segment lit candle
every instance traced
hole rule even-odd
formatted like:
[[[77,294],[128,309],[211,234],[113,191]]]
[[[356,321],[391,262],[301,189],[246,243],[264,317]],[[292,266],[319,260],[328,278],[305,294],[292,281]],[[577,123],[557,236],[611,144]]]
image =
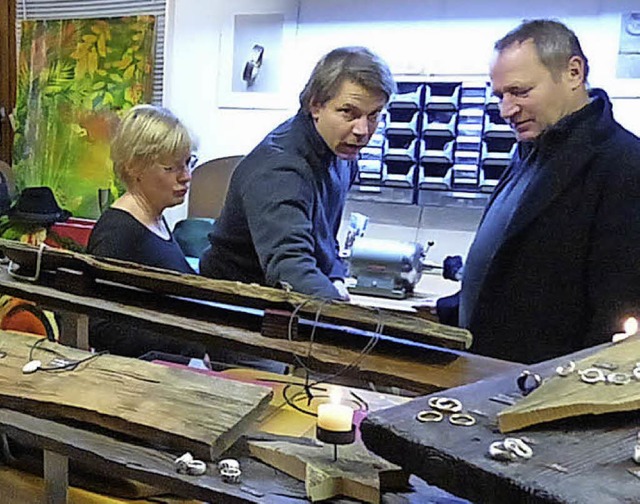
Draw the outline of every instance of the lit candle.
[[[329,403],[319,404],[317,411],[318,418],[317,423],[318,427],[328,431],[343,432],[351,431],[353,418],[353,409],[346,405]]]
[[[612,337],[612,343],[617,343],[626,339],[630,336],[635,335],[638,331],[638,323],[637,319],[633,317],[629,317],[624,323],[624,333],[615,333]]]
[[[329,431],[340,432],[348,432],[352,430],[353,416],[354,412],[352,408],[346,405],[339,403],[341,394],[340,389],[333,389],[330,394],[330,402],[321,404],[317,407],[317,424],[319,428]]]

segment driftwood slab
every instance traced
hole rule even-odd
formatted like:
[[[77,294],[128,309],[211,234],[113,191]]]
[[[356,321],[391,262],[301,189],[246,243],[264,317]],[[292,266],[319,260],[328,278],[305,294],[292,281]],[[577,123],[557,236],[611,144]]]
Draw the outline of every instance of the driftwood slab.
[[[189,370],[177,369],[118,356],[102,355],[80,365],[73,371],[39,371],[26,375],[21,370],[30,357],[41,360],[44,366],[48,366],[54,358],[63,356],[67,359],[84,359],[92,354],[46,341],[34,349],[35,337],[0,331],[0,350],[7,353],[0,361],[0,406],[42,417],[87,423],[143,440],[153,446],[191,452],[203,459],[215,458],[237,440],[268,405],[273,392],[265,387],[202,375]]]
[[[510,432],[545,422],[589,414],[596,415],[640,409],[640,381],[633,376],[632,372],[636,364],[640,359],[640,339],[630,339],[615,345],[612,345],[585,359],[575,362],[575,371],[567,376],[551,375],[542,385],[514,405],[503,410],[498,416],[498,425],[502,433]],[[617,385],[613,383],[600,382],[591,384],[582,381],[579,372],[593,367],[595,363],[596,367],[609,364],[616,367],[615,372],[627,375],[629,383]],[[601,369],[606,376],[615,370]]]
[[[406,404],[372,412],[361,423],[361,433],[365,445],[379,455],[429,482],[475,503],[580,504],[584,503],[615,504],[640,502],[640,472],[632,457],[640,422],[640,410],[602,415],[585,415],[533,426],[515,436],[528,438],[534,452],[531,459],[508,462],[492,459],[488,454],[489,444],[506,438],[497,430],[497,415],[507,407],[502,401],[504,397],[522,398],[516,383],[520,371],[526,368],[545,377],[553,376],[556,368],[570,359],[578,362],[603,348],[582,350],[570,356],[520,368],[495,377],[435,394],[460,400],[464,409],[476,418],[476,424],[469,427],[452,425],[446,418],[440,422],[421,423],[415,419],[418,412],[430,409],[428,396],[417,398]]]
[[[378,504],[383,490],[406,488],[409,475],[398,466],[392,464],[368,451],[360,441],[350,445],[338,447],[338,460],[333,462],[333,446],[327,445],[314,448],[287,442],[273,442],[251,441],[248,444],[251,455],[297,479],[304,481],[308,498],[314,502],[340,496],[350,497],[367,503]]]
[[[313,318],[320,311],[322,315],[322,320],[372,330],[380,323],[384,324],[386,334],[404,337],[451,348],[464,349],[471,347],[472,337],[467,330],[443,325],[415,315],[398,313],[387,310],[372,309],[347,303],[333,301],[325,302],[298,293],[252,284],[211,279],[196,275],[188,275],[113,259],[98,258],[65,250],[48,248],[40,252],[37,247],[0,238],[0,248],[11,259],[28,270],[34,270],[39,253],[41,269],[50,270],[69,268],[84,272],[94,277],[160,293],[263,309],[268,308],[297,308],[300,315]]]

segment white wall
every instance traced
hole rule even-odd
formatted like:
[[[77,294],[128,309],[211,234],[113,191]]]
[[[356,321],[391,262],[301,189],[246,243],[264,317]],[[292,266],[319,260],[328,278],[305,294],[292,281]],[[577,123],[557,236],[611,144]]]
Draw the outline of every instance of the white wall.
[[[614,79],[622,12],[640,11],[640,0],[538,0],[534,2],[459,0],[275,0],[168,0],[165,102],[200,138],[200,159],[205,159],[248,152],[271,129],[295,111],[297,96],[317,59],[332,48],[347,44],[367,45],[387,60],[395,73],[420,73],[430,75],[486,75],[493,42],[525,18],[552,17],[567,23],[577,34],[590,61],[592,86],[605,87],[612,97],[617,120],[640,136],[640,83],[637,79],[622,81]],[[289,108],[272,110],[222,108],[229,103],[220,87],[219,72],[225,72],[233,55],[229,49],[230,23],[234,14],[267,13],[286,12],[288,35],[283,43],[282,98]],[[168,217],[174,219],[185,214],[183,208]],[[243,106],[252,106],[249,98]]]

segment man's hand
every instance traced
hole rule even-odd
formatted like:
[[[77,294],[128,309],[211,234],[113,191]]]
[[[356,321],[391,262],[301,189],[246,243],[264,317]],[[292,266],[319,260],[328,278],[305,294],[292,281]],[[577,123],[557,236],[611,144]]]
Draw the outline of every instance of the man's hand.
[[[338,291],[340,298],[340,300],[345,301],[350,301],[350,296],[346,286],[343,280],[342,279],[338,279],[333,281],[333,285]]]
[[[462,257],[458,255],[454,256],[447,256],[443,263],[443,278],[455,281],[459,281],[462,279],[463,269],[463,264]]]

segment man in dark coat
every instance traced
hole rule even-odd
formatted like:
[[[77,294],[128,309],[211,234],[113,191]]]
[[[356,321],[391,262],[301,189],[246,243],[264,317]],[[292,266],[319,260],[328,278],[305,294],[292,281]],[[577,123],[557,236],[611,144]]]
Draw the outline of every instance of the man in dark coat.
[[[395,83],[386,64],[364,47],[345,47],[331,51],[318,62],[300,97],[300,109],[296,115],[272,131],[235,169],[224,206],[209,238],[211,245],[201,256],[200,273],[209,277],[275,286],[288,285],[295,291],[327,299],[349,299],[344,283],[345,268],[338,254],[337,234],[347,192],[355,176],[358,153],[368,142],[377,127],[379,116],[395,89]]]
[[[619,332],[626,317],[637,314],[640,309],[640,245],[640,140],[613,120],[610,100],[603,90],[587,90],[588,62],[574,33],[559,22],[547,20],[526,21],[496,43],[490,74],[494,93],[500,100],[500,114],[515,131],[518,144],[514,158],[494,191],[468,255],[464,270],[460,307],[460,323],[474,335],[473,351],[481,354],[527,363],[541,361],[610,340],[613,333]]]

